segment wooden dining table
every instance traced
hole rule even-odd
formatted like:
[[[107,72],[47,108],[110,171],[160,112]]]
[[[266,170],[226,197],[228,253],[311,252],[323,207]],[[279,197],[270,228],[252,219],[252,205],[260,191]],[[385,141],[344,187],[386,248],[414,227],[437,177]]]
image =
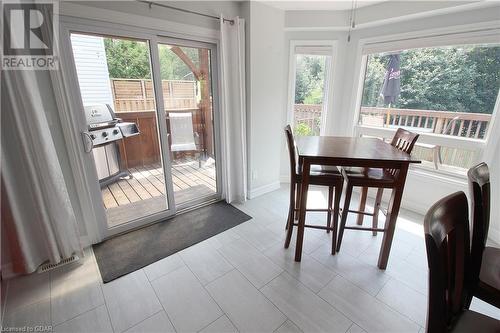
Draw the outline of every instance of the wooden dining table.
[[[408,169],[410,164],[422,162],[378,138],[354,137],[317,136],[302,136],[295,139],[298,152],[299,166],[302,170],[301,199],[299,205],[299,215],[295,257],[295,261],[301,261],[305,223],[310,170],[311,165],[321,165],[398,169],[396,184],[389,201],[380,254],[378,260],[379,269],[385,269],[387,265],[396,223],[400,207]]]

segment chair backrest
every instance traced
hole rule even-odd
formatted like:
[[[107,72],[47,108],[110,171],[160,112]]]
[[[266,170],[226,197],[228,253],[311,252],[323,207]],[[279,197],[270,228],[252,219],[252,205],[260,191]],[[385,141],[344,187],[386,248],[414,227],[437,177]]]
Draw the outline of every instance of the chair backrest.
[[[398,128],[391,142],[391,145],[400,150],[409,154],[411,154],[417,140],[418,140],[419,134],[414,133],[409,131],[402,128]],[[398,171],[398,169],[390,169],[386,170],[394,176]]]
[[[476,286],[478,282],[482,261],[483,252],[485,247],[488,234],[490,213],[490,183],[489,170],[487,164],[483,162],[471,168],[468,172],[469,192],[471,198],[472,220],[471,262],[470,272],[471,282],[472,286]]]
[[[192,116],[192,112],[187,112],[177,113],[169,112],[169,118],[171,137],[171,151],[192,151],[196,150],[195,136],[193,128]]]
[[[424,220],[424,228],[429,270],[429,290],[427,324],[427,333],[445,332],[452,326],[463,311],[469,292],[467,288],[466,275],[468,268],[470,251],[469,244],[468,205],[466,194],[462,192],[456,192],[436,202],[427,213]]]
[[[298,154],[293,135],[292,130],[290,125],[287,125],[284,129],[287,141],[288,151],[289,151],[290,169],[292,181],[295,176],[297,172],[297,166]]]

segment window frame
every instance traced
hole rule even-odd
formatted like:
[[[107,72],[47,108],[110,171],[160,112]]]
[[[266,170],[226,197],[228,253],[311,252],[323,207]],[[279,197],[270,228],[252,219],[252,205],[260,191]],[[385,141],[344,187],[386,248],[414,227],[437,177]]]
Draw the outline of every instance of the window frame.
[[[323,105],[320,130],[320,135],[326,135],[329,118],[333,113],[333,100],[334,92],[333,90],[336,64],[337,60],[337,40],[290,40],[289,53],[289,64],[288,87],[287,114],[287,124],[293,126],[294,122],[295,89],[296,81],[296,54],[306,54],[304,53],[296,53],[295,51],[297,47],[331,47],[330,61],[326,60],[325,69]]]
[[[408,33],[372,38],[360,39],[357,50],[358,50],[356,61],[358,65],[356,68],[354,88],[351,103],[351,110],[353,110],[351,121],[352,135],[357,136],[366,135],[380,137],[387,139],[391,138],[397,129],[359,125],[359,121],[364,83],[368,58],[367,55],[408,49],[423,48],[431,48],[477,44],[500,44],[500,24],[496,22],[485,22],[487,23]],[[468,149],[475,152],[475,162],[488,159],[500,139],[500,121],[498,116],[500,103],[500,90],[499,88],[488,131],[484,139],[467,138],[429,133],[420,133],[419,143],[432,144],[454,148]],[[448,175],[453,177],[466,178],[466,173],[458,173],[443,169],[436,170],[424,164],[414,166],[414,167],[428,173]]]

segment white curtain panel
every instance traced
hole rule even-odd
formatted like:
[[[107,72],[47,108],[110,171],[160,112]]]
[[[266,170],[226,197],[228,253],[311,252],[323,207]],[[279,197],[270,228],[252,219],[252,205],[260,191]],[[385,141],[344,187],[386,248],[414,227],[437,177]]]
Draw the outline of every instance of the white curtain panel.
[[[234,24],[223,20],[221,15],[220,24],[221,36],[220,40],[221,66],[221,127],[224,195],[228,203],[245,201],[247,194],[247,167],[245,93],[245,41],[244,20],[238,17],[234,18]]]
[[[35,271],[39,265],[45,262],[56,263],[76,253],[80,253],[81,249],[75,216],[67,190],[46,116],[44,101],[41,95],[37,72],[30,70],[20,70],[16,71],[4,71],[2,75],[2,138],[1,142],[2,164],[2,179],[12,213],[13,219],[8,227],[7,243],[16,244],[15,252],[9,251],[12,258],[7,258],[8,266],[17,267],[16,273],[29,273]],[[9,267],[2,267],[2,274],[9,273]]]

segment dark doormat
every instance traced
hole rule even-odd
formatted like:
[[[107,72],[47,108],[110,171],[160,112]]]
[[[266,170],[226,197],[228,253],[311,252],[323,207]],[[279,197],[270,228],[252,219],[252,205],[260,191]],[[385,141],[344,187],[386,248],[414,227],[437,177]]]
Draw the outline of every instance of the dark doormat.
[[[108,282],[139,269],[222,232],[253,218],[233,206],[224,202],[218,202],[177,216],[171,219],[167,220],[109,239],[93,246],[96,259],[104,283]]]

